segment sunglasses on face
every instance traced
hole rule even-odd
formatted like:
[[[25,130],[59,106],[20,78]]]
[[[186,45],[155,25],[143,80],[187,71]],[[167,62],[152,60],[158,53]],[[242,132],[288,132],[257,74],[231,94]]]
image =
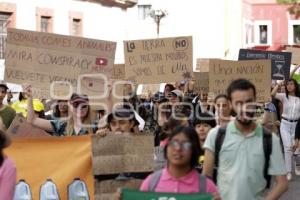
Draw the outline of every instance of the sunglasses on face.
[[[83,109],[88,108],[88,105],[83,103],[76,103],[76,102],[71,105],[75,108],[79,108]]]
[[[189,142],[185,142],[181,143],[180,142],[175,140],[171,140],[169,143],[169,144],[173,149],[177,149],[177,150],[181,149],[185,151],[191,150],[192,146],[193,145]]]

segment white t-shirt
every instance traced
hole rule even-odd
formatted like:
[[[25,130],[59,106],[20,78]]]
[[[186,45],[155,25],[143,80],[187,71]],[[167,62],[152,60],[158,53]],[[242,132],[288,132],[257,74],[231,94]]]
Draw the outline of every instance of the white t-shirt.
[[[283,105],[283,110],[282,117],[283,117],[290,120],[298,120],[300,117],[300,99],[299,97],[291,96],[289,94],[288,98],[287,98],[285,93],[277,93],[275,96],[275,98],[281,101]]]

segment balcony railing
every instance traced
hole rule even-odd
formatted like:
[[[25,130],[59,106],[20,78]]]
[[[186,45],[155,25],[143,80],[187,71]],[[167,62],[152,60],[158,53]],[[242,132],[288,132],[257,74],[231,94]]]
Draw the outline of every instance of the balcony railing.
[[[80,0],[83,1],[87,1],[99,3],[104,6],[114,7],[129,8],[135,6],[138,2],[138,0]]]

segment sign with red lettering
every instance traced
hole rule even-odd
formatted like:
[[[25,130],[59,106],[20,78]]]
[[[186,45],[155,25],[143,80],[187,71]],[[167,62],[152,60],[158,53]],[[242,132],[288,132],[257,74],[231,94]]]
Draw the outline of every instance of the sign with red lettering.
[[[83,82],[79,80],[81,75],[88,74],[99,75],[102,80],[103,75],[108,79],[112,76],[116,46],[116,42],[89,39],[77,37],[38,32],[13,29],[8,29],[5,59],[5,80],[8,82],[22,84],[26,82],[32,85],[39,95],[35,97],[48,98],[61,98],[74,92],[83,92],[78,90],[78,84],[85,84],[88,82]],[[103,89],[103,80],[99,81],[99,77],[94,77],[94,81],[89,79],[88,85],[82,85],[90,95],[90,99],[95,99],[94,96],[99,96]],[[60,86],[61,84],[65,87]]]
[[[165,38],[144,40],[124,41],[125,63],[125,70],[126,78],[136,83],[148,84],[168,82],[174,82],[179,81],[185,79],[189,79],[192,77],[193,55],[192,51],[193,49],[192,41],[192,37],[178,37],[174,38]]]

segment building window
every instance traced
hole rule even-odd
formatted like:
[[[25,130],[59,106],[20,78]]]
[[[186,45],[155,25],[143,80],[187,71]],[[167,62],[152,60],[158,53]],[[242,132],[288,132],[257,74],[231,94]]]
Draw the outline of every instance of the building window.
[[[76,36],[81,36],[81,19],[75,19],[75,17],[72,21],[72,31],[71,35]]]
[[[300,20],[289,20],[288,25],[288,44],[291,45],[299,44],[300,42]]]
[[[148,4],[146,5],[138,5],[138,11],[139,19],[143,20],[147,18],[149,16],[152,6],[153,5]]]
[[[244,43],[244,47],[246,48],[255,46],[254,45],[254,26],[252,21],[248,20],[245,20],[244,18],[244,29],[243,33]]]
[[[83,13],[81,12],[73,11],[69,11],[69,34],[73,36],[82,36],[83,30]]]
[[[11,13],[8,13],[0,12],[0,59],[4,59],[4,55],[6,43],[7,32],[7,28],[10,21],[9,20],[9,19],[11,15]]]
[[[39,31],[44,32],[50,32],[50,27],[51,17],[45,16],[41,16],[41,25],[40,23],[41,30]]]
[[[268,26],[266,25],[259,25],[259,43],[262,44],[267,44],[268,42]]]
[[[272,45],[272,25],[271,21],[256,21],[255,24],[255,45],[270,46]]]
[[[0,59],[4,59],[5,57],[6,40],[7,36],[7,28],[15,28],[16,20],[16,4],[6,3],[0,3]]]
[[[300,43],[300,25],[293,25],[293,41],[295,44]]]
[[[52,9],[44,8],[36,8],[36,19],[37,31],[43,32],[47,32],[52,33],[53,31],[53,11]]]

